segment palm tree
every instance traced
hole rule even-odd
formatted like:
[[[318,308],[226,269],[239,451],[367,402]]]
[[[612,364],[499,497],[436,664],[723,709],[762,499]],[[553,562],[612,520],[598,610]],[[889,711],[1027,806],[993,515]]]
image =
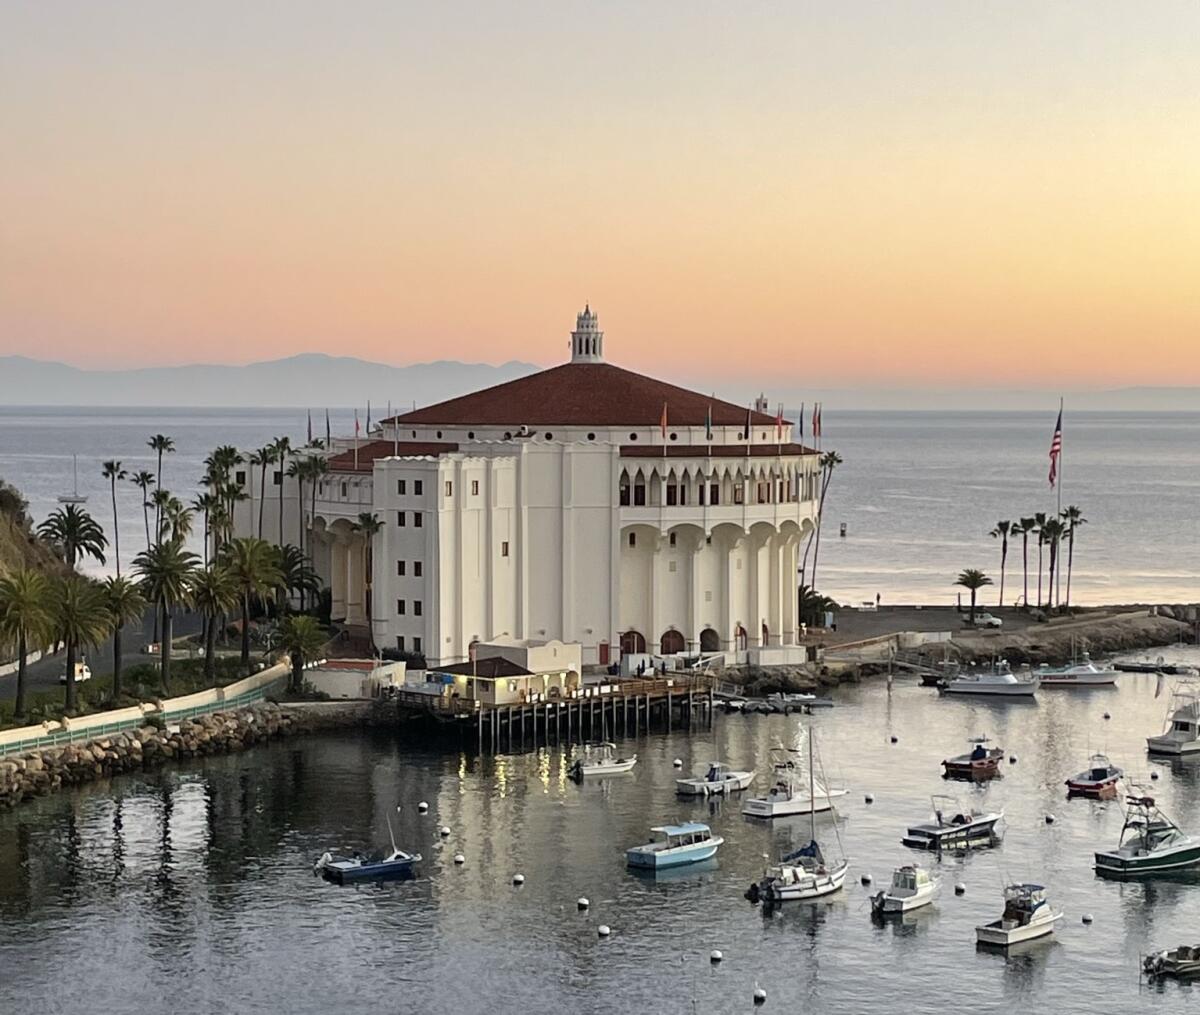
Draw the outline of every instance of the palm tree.
[[[1042,575],[1043,549],[1045,545],[1045,539],[1044,530],[1047,518],[1045,512],[1036,512],[1034,518],[1034,530],[1038,535],[1038,609],[1042,608]]]
[[[157,484],[161,489],[162,483],[162,461],[164,453],[174,453],[175,449],[173,439],[165,435],[155,434],[146,444],[157,453],[157,471],[156,480]],[[156,531],[158,531],[161,523],[160,515],[156,514]]]
[[[1049,548],[1049,578],[1047,592],[1047,607],[1052,606],[1054,601],[1054,581],[1058,559],[1058,553],[1061,540],[1066,530],[1065,524],[1057,518],[1050,518],[1043,524],[1043,533]]]
[[[1023,570],[1023,599],[1026,610],[1028,607],[1028,537],[1030,533],[1036,531],[1036,519],[1032,517],[1022,517],[1012,531],[1015,534],[1018,530],[1022,536]]]
[[[103,463],[102,472],[103,477],[110,480],[114,527],[113,528],[113,540],[116,575],[120,577],[120,556],[116,488],[118,480],[125,480],[128,474],[122,467],[122,463],[118,460],[110,460]]]
[[[215,635],[217,626],[223,616],[236,607],[238,600],[237,586],[227,570],[221,567],[195,571],[190,584],[191,603],[202,616],[204,623],[204,675],[206,683],[211,686],[215,681]]]
[[[111,628],[111,618],[103,585],[75,573],[56,581],[52,595],[54,632],[66,647],[65,684],[65,707],[68,714],[73,714],[77,707],[77,684],[75,670],[78,651],[84,647],[101,643]]]
[[[265,498],[265,488],[267,469],[269,465],[276,461],[277,453],[274,444],[269,444],[251,453],[249,457],[249,464],[253,467],[257,466],[261,468],[260,493],[260,498],[258,514],[258,538],[263,539],[263,529]]]
[[[1079,526],[1087,523],[1087,519],[1082,516],[1082,511],[1078,506],[1070,505],[1060,513],[1067,524],[1068,555],[1066,605],[1069,610],[1070,603],[1071,583],[1073,564],[1073,547],[1075,530]]]
[[[302,672],[305,663],[315,659],[328,639],[315,618],[304,614],[295,614],[286,618],[281,629],[281,645],[289,654],[292,668],[291,681],[291,690],[298,693],[302,686]]]
[[[279,550],[279,566],[281,573],[281,587],[287,595],[282,598],[285,602],[290,595],[298,595],[302,612],[305,607],[306,597],[311,596],[315,599],[322,587],[319,577],[298,547],[288,544]]]
[[[359,514],[356,522],[352,524],[352,530],[362,533],[364,537],[364,558],[366,614],[369,642],[373,648],[372,603],[373,550],[374,537],[383,529],[383,523],[374,513],[364,512]]]
[[[26,690],[27,656],[30,650],[42,647],[51,639],[52,617],[51,585],[42,572],[24,568],[0,577],[0,643],[10,644],[16,647],[18,663],[14,719],[22,719],[26,712]]]
[[[101,564],[105,563],[104,549],[108,544],[101,527],[84,508],[74,504],[69,504],[54,511],[38,528],[39,534],[59,549],[64,560],[72,571],[83,557],[91,556]]]
[[[971,596],[969,620],[973,625],[975,617],[977,591],[982,587],[993,584],[992,580],[983,571],[976,569],[965,569],[959,574],[955,584],[970,590]]]
[[[192,511],[183,504],[179,499],[172,495],[168,499],[163,508],[163,521],[164,536],[168,534],[172,540],[179,542],[185,541],[191,533],[193,518]]]
[[[1001,538],[1002,553],[1001,564],[1001,577],[999,597],[999,606],[1003,607],[1005,580],[1006,560],[1007,556],[1009,535],[1013,528],[1011,520],[1000,520],[990,534],[993,538]]]
[[[284,490],[284,478],[287,474],[287,457],[292,449],[290,439],[286,436],[278,437],[273,445],[279,467],[279,475],[280,479],[278,495],[279,500],[278,507],[279,516],[278,545],[283,545],[285,540],[284,533],[284,502],[283,498]]]
[[[147,548],[151,546],[151,541],[149,517],[149,488],[154,485],[156,481],[154,475],[147,471],[139,471],[129,478],[134,485],[139,487],[142,493],[143,508]]]
[[[240,600],[242,628],[241,662],[249,674],[250,639],[249,630],[251,600],[257,598],[261,600],[280,584],[281,578],[276,550],[268,542],[251,537],[233,539],[223,547],[222,563],[228,570],[238,590]]]
[[[816,526],[813,544],[813,562],[812,571],[808,578],[808,584],[815,588],[824,505],[827,491],[835,467],[844,461],[837,452],[831,451],[821,455],[819,462],[821,473],[821,485],[818,504]]]
[[[220,500],[208,491],[197,496],[192,502],[191,506],[193,511],[201,513],[203,517],[203,533],[204,551],[203,558],[204,566],[208,567],[209,555],[210,529],[210,520],[213,513],[220,509]]]
[[[196,555],[184,549],[180,543],[169,540],[154,545],[135,559],[134,566],[141,579],[143,593],[153,605],[162,622],[161,660],[160,675],[164,695],[169,694],[170,662],[174,608],[189,601],[191,575],[199,561]]]
[[[160,487],[151,493],[151,503],[155,510],[155,542],[161,542],[169,530],[169,526],[164,524],[164,513],[173,498],[173,493]]]
[[[304,502],[304,484],[310,474],[310,459],[300,458],[292,460],[287,469],[286,477],[296,479],[297,491],[297,508],[298,546],[303,553],[305,547]]]
[[[142,619],[148,604],[139,585],[128,578],[116,577],[107,578],[104,589],[113,633],[113,666],[112,699],[115,705],[119,700],[122,692],[121,678],[122,674],[122,634],[124,626]]]

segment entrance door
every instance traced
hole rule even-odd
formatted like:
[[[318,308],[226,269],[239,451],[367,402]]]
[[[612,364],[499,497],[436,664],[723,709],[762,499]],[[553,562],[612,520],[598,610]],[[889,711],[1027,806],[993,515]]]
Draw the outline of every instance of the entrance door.
[[[665,632],[662,636],[660,641],[661,653],[664,655],[670,655],[685,651],[685,641],[681,632],[672,629]]]
[[[713,628],[705,628],[701,631],[700,638],[700,648],[702,652],[716,652],[720,651],[720,639],[718,634]]]
[[[621,651],[623,655],[642,654],[646,653],[646,642],[644,636],[639,632],[635,630],[630,630],[621,634],[620,645]]]

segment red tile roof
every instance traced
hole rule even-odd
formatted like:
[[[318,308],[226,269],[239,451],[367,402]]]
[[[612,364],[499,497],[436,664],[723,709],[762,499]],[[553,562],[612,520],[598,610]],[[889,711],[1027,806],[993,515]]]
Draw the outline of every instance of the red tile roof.
[[[641,445],[631,444],[621,445],[620,457],[643,458],[684,457],[688,458],[705,457],[762,457],[813,455],[820,453],[813,449],[796,443],[775,444],[771,443],[756,443],[751,445],[748,454],[746,443],[737,444],[697,445],[672,446],[669,442],[665,449],[662,443]]]
[[[747,408],[605,363],[569,363],[394,417],[399,424],[463,426],[584,426],[659,426],[664,404],[667,404],[668,426],[704,426],[710,409],[714,426],[746,425]],[[775,416],[753,413],[755,425],[775,424]]]
[[[503,657],[485,657],[472,662],[470,661],[442,667],[431,668],[431,672],[445,674],[474,676],[484,679],[498,679],[531,676],[530,672],[519,665]]]
[[[401,456],[436,456],[458,450],[458,444],[450,442],[409,442],[401,441],[397,444],[390,440],[373,440],[360,445],[357,454],[357,473],[372,473],[375,460],[397,454]],[[352,449],[330,457],[327,463],[331,472],[355,472],[355,453]]]

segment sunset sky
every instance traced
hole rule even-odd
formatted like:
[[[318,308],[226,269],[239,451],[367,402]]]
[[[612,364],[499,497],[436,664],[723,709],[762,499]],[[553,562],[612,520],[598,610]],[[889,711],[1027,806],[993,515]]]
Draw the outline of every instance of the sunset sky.
[[[610,360],[675,379],[777,375],[823,384],[1039,386],[1068,375],[1077,386],[1200,383],[1200,11],[1198,3],[592,3],[142,2],[7,1],[0,10],[0,351],[94,366],[250,361],[320,350],[401,364],[432,359],[561,361],[574,314],[588,299],[600,312]]]

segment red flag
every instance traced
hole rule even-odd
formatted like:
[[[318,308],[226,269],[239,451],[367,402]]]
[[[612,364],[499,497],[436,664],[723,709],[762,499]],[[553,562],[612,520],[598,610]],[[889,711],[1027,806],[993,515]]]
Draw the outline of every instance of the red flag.
[[[776,420],[777,440],[781,442],[783,430],[783,407],[782,403],[779,403]]]
[[[1062,411],[1061,406],[1049,451],[1050,464],[1048,477],[1050,487],[1054,488],[1057,478],[1058,464],[1062,449]]]
[[[356,439],[360,434],[360,430],[359,419],[357,409],[355,409],[355,415],[354,430]]]
[[[668,410],[667,403],[664,402],[662,410],[661,421],[660,426],[662,435],[665,441],[667,436],[668,420]]]
[[[811,422],[811,432],[814,439],[820,436],[820,418],[819,413],[820,403],[814,403]]]

